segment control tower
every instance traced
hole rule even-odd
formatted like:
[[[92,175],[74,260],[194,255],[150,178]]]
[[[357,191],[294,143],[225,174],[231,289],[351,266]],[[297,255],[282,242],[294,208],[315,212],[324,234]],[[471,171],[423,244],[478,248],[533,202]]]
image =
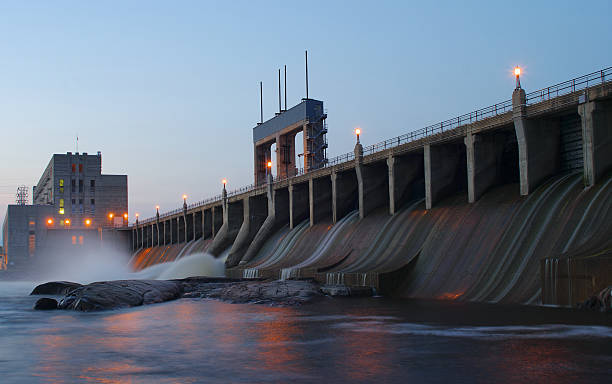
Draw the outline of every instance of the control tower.
[[[326,136],[327,128],[325,121],[327,116],[324,112],[323,101],[305,98],[300,103],[253,128],[254,156],[254,172],[255,186],[266,182],[267,163],[272,160],[271,146],[276,142],[276,155],[277,177],[281,179],[294,176],[298,173],[295,158],[295,137],[297,133],[303,132],[304,164],[304,173],[326,166],[327,158],[326,152],[327,144]]]

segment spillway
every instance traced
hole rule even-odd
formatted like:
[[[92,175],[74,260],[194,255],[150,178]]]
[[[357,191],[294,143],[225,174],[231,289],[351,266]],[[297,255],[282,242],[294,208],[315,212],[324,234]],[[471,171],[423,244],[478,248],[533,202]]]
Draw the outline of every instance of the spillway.
[[[572,277],[566,266],[584,259],[607,261],[612,253],[612,181],[610,177],[594,187],[583,189],[582,174],[572,173],[550,179],[530,195],[523,197],[519,196],[517,184],[508,184],[491,189],[475,204],[468,204],[463,193],[446,199],[427,211],[423,200],[412,201],[391,217],[383,207],[360,220],[356,212],[350,213],[333,225],[329,222],[322,222],[309,227],[306,221],[290,230],[285,226],[268,240],[254,259],[235,268],[244,277],[269,276],[279,278],[314,277],[326,283],[373,286],[389,294],[402,297],[453,299],[500,303],[521,303],[532,304],[558,302],[550,291]],[[597,288],[595,281],[592,286],[582,289],[591,293]],[[541,263],[545,272],[541,273]]]

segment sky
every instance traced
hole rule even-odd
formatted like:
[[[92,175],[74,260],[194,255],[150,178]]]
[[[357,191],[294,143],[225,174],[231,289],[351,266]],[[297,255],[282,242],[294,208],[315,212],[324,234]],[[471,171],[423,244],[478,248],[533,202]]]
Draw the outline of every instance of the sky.
[[[162,212],[180,207],[185,193],[190,203],[221,193],[221,179],[227,178],[229,190],[253,183],[252,129],[259,120],[259,81],[263,81],[265,120],[278,109],[277,70],[287,64],[288,106],[296,105],[305,96],[304,49],[309,51],[309,96],[323,101],[328,114],[328,158],[351,151],[354,144],[353,128],[362,127],[361,143],[368,145],[508,99],[514,87],[513,66],[522,66],[521,84],[528,92],[612,66],[612,1],[463,1],[359,1],[259,2],[234,0],[230,2],[186,1],[115,1],[93,2],[71,1],[0,1],[0,224],[20,185],[34,186],[54,153],[75,152],[75,137],[79,136],[79,152],[102,153],[104,174],[128,174],[129,216],[140,213],[141,218],[152,216],[158,204]]]

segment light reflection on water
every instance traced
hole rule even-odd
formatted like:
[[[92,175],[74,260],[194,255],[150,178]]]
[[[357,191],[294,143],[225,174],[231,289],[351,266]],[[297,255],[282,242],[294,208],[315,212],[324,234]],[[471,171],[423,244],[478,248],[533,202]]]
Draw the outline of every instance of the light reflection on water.
[[[408,302],[386,301],[378,299],[336,300],[301,307],[277,308],[260,305],[237,304],[187,299],[151,306],[99,313],[39,312],[30,309],[36,298],[22,297],[0,302],[3,320],[0,324],[0,375],[2,383],[53,383],[76,382],[96,383],[303,382],[500,382],[540,382],[605,381],[609,376],[612,353],[612,331],[606,317],[594,317],[597,321],[574,325],[550,325],[551,320],[565,313],[539,309],[522,315],[527,321],[519,324],[480,307],[449,307],[443,303],[425,306]],[[497,318],[486,324],[477,319],[487,316]]]

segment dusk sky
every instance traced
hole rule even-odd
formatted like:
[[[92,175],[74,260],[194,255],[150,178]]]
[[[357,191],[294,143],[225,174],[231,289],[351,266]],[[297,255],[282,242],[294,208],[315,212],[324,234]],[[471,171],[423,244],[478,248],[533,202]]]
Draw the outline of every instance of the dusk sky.
[[[179,208],[186,193],[190,203],[220,193],[221,179],[227,177],[229,190],[253,183],[252,129],[259,119],[259,80],[264,82],[264,119],[272,117],[277,108],[277,69],[288,67],[288,105],[293,106],[305,96],[304,49],[309,49],[309,96],[324,101],[328,114],[328,158],[353,150],[353,128],[361,126],[364,146],[508,99],[515,85],[511,70],[517,64],[525,69],[520,81],[527,92],[612,66],[612,2],[608,0],[583,2],[555,1],[454,2],[326,1],[260,3],[249,1],[214,2],[196,1],[165,2],[155,1],[80,2],[18,1],[0,3],[0,218],[1,226],[7,205],[14,202],[17,185],[34,186],[53,154],[75,151],[75,137],[79,135],[79,152],[102,152],[104,173],[128,175],[130,217],[139,212],[142,218],[152,216],[158,203],[163,211]]]

